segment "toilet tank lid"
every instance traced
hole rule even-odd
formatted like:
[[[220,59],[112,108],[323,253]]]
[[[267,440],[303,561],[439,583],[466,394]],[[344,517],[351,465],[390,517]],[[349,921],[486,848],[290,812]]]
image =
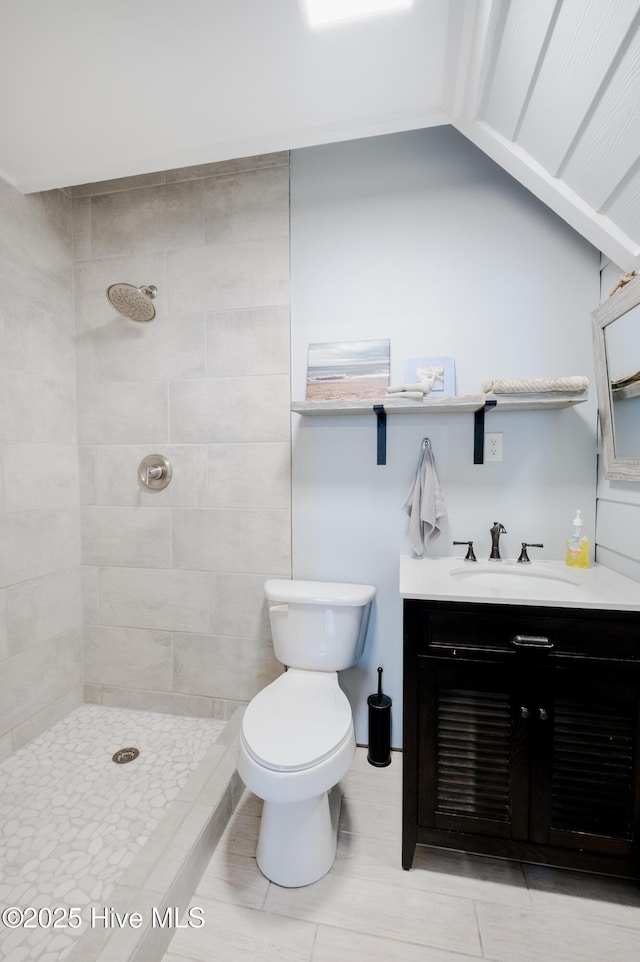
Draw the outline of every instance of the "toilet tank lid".
[[[376,590],[374,586],[368,585],[347,583],[274,579],[268,579],[265,584],[265,594],[268,600],[283,604],[292,603],[343,606],[361,606],[367,604],[373,600]]]

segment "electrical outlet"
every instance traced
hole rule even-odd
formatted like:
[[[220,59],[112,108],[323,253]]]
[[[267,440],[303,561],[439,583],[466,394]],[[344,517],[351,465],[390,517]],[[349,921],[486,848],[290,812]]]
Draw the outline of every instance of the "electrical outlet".
[[[503,433],[485,433],[485,448],[484,455],[485,461],[503,461]]]

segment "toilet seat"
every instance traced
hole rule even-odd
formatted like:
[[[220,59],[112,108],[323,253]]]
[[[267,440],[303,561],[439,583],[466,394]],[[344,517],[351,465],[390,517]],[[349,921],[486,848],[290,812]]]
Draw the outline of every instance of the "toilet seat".
[[[243,746],[254,761],[265,768],[278,772],[296,772],[311,768],[334,754],[353,738],[352,711],[348,700],[340,688],[335,673],[310,672],[291,669],[255,696],[245,711],[241,735]]]

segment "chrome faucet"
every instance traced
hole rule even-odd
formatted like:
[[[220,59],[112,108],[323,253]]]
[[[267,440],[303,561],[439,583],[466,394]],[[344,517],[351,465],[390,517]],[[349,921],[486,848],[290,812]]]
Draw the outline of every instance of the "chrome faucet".
[[[494,523],[490,530],[492,541],[492,546],[489,560],[497,561],[501,560],[499,549],[499,541],[501,533],[507,533],[506,530],[502,524],[498,522],[494,522]]]

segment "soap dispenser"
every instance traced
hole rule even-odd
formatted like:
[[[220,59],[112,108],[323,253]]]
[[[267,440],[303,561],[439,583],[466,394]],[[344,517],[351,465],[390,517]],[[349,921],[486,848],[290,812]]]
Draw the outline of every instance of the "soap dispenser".
[[[573,567],[586,568],[590,568],[589,551],[589,542],[583,532],[583,524],[581,516],[581,510],[577,509],[575,517],[573,521],[573,531],[567,542],[566,564]]]

